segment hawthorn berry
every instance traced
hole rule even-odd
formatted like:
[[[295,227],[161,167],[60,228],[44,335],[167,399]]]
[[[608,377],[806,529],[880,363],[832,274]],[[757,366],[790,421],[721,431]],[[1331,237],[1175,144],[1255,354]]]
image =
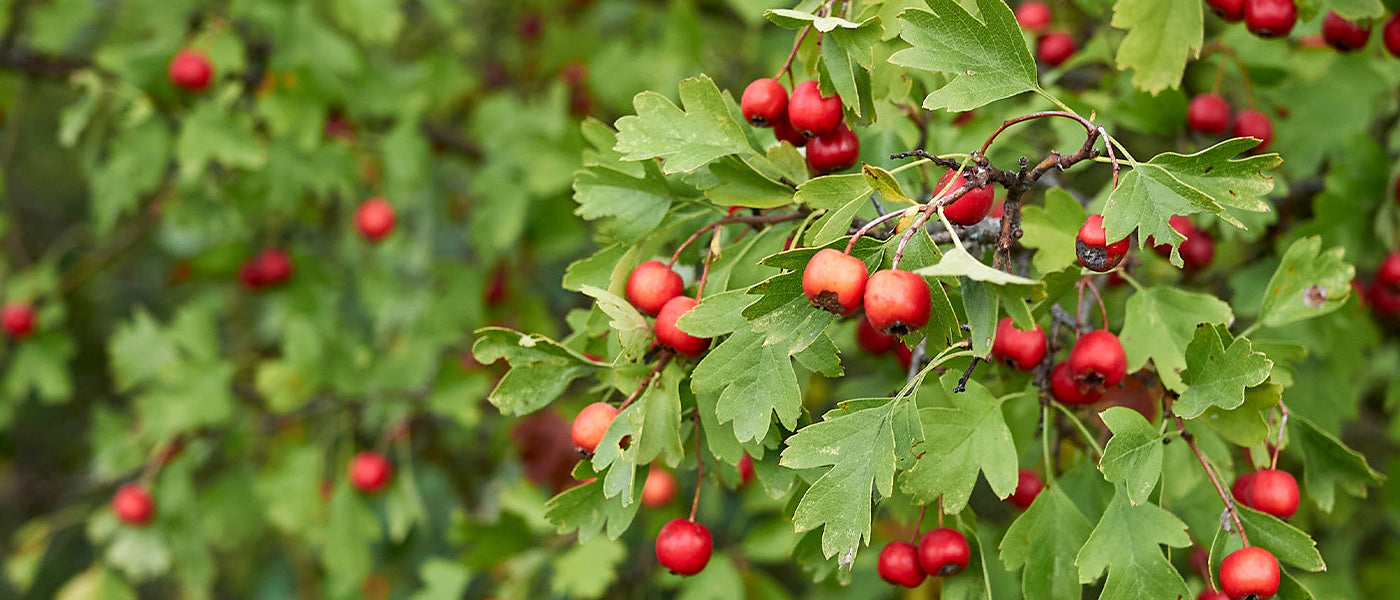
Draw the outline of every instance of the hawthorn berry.
[[[1206,0],[1206,4],[1210,7],[1211,11],[1222,19],[1228,22],[1238,22],[1244,20],[1244,10],[1245,0]]]
[[[0,307],[0,327],[8,337],[17,341],[25,338],[32,334],[36,325],[36,317],[34,308],[31,304],[24,302],[9,302]]]
[[[1117,336],[1107,330],[1092,330],[1078,337],[1065,363],[1071,376],[1083,386],[1094,387],[1111,387],[1120,383],[1126,374],[1126,354]]]
[[[877,355],[889,352],[900,342],[898,337],[877,331],[867,318],[860,318],[857,326],[856,333],[857,345],[869,353]]]
[[[678,319],[700,303],[696,300],[687,296],[678,296],[668,301],[658,313],[654,327],[657,341],[682,355],[693,358],[701,355],[707,350],[710,344],[710,339],[696,337],[680,329],[677,324]]]
[[[775,79],[769,78],[762,78],[754,81],[745,88],[741,98],[741,109],[744,116],[751,124],[757,127],[769,127],[776,123],[787,121],[788,94],[782,84]]]
[[[1220,592],[1206,588],[1199,593],[1196,600],[1229,600],[1229,597],[1222,592]]]
[[[808,263],[804,269],[802,280],[803,289],[813,306],[822,308],[838,315],[850,315],[860,306],[866,289],[868,276],[866,266],[861,260],[831,248],[827,248],[817,252]]]
[[[953,576],[963,571],[970,561],[970,548],[964,535],[955,529],[939,527],[926,532],[922,537],[918,546],[918,563],[925,573],[943,577]]]
[[[1043,329],[1036,323],[1032,329],[1023,330],[1016,327],[1011,317],[1004,317],[998,323],[991,351],[992,356],[999,361],[1020,371],[1029,371],[1035,368],[1045,356],[1048,342]]]
[[[746,451],[737,466],[740,476],[740,486],[742,487],[751,483],[755,475],[754,468],[754,463],[752,458]]]
[[[1245,109],[1236,114],[1232,128],[1232,135],[1236,137],[1253,137],[1261,140],[1257,146],[1251,150],[1255,152],[1262,152],[1271,144],[1273,133],[1272,122],[1266,114],[1252,109]]]
[[[1382,261],[1379,265],[1375,277],[1375,281],[1385,286],[1393,288],[1400,292],[1400,251],[1389,253]]]
[[[393,207],[387,201],[380,197],[372,197],[362,202],[355,212],[354,221],[357,229],[361,236],[372,242],[380,241],[394,229],[396,222],[396,215]]]
[[[200,92],[206,90],[212,80],[213,74],[213,65],[208,56],[200,50],[187,48],[179,50],[172,56],[167,69],[167,76],[170,83],[177,88],[192,92]]]
[[[246,287],[256,290],[276,286],[286,282],[292,276],[293,268],[291,258],[286,251],[279,248],[267,248],[244,264],[240,272],[240,278]]]
[[[775,138],[780,141],[785,141],[796,147],[802,147],[806,145],[808,141],[806,137],[799,131],[792,126],[787,119],[780,119],[772,124]]]
[[[148,524],[154,515],[154,501],[148,490],[141,484],[134,482],[130,482],[120,486],[114,494],[111,503],[111,509],[114,515],[121,521],[128,524],[140,526]]]
[[[1400,13],[1395,13],[1383,24],[1382,37],[1383,44],[1388,52],[1393,56],[1400,57]]]
[[[912,349],[900,341],[895,347],[894,352],[897,362],[904,371],[908,371],[912,365],[913,355]]]
[[[1044,481],[1036,471],[1022,467],[1018,473],[1018,482],[1014,492],[1005,500],[1023,510],[1029,508],[1039,494],[1044,488]]]
[[[1253,476],[1245,491],[1245,504],[1254,509],[1284,519],[1290,518],[1296,511],[1299,505],[1299,491],[1295,477],[1288,472],[1275,469],[1264,469],[1251,474]]]
[[[918,587],[926,578],[927,574],[921,567],[919,561],[919,551],[913,544],[901,541],[895,541],[885,545],[879,553],[877,565],[877,571],[881,579],[891,584],[912,588]]]
[[[680,275],[659,260],[649,260],[638,265],[628,277],[625,294],[628,301],[642,312],[651,315],[656,315],[667,302],[674,298],[682,295],[684,291],[684,284]]]
[[[1072,57],[1077,50],[1077,44],[1071,35],[1061,32],[1052,32],[1040,36],[1037,41],[1037,54],[1041,62],[1051,67],[1059,66]]]
[[[1290,33],[1297,21],[1297,8],[1293,0],[1245,0],[1244,9],[1244,19],[1247,27],[1250,32],[1262,38],[1274,38],[1286,36]]]
[[[1225,99],[1215,93],[1205,93],[1194,96],[1188,105],[1187,120],[1187,126],[1194,131],[1215,135],[1223,134],[1228,128],[1230,123],[1230,108]]]
[[[681,518],[676,518],[664,525],[658,535],[655,546],[656,555],[659,563],[674,573],[687,576],[699,573],[707,564],[712,554],[712,538],[708,528],[701,524]]]
[[[1248,506],[1248,501],[1249,489],[1257,472],[1246,472],[1239,475],[1233,483],[1231,487],[1231,492],[1236,502],[1244,504]]]
[[[858,136],[844,123],[840,123],[835,130],[823,134],[810,140],[807,146],[806,161],[810,169],[817,174],[825,174],[847,169],[855,165],[859,154],[860,144]]]
[[[570,433],[573,444],[583,453],[589,454],[593,453],[619,411],[610,404],[603,402],[593,402],[580,411],[573,421]]]
[[[670,503],[676,495],[678,486],[675,476],[664,468],[652,465],[649,469],[642,491],[641,498],[643,505],[649,508],[658,508]]]
[[[818,137],[834,130],[842,123],[843,117],[842,103],[839,95],[823,96],[816,81],[806,81],[795,87],[788,101],[788,119],[792,127],[809,138]]]
[[[1226,556],[1219,566],[1220,588],[1230,600],[1267,600],[1275,595],[1280,583],[1280,570],[1277,560],[1272,553],[1262,548],[1256,546],[1242,548]]]
[[[1108,272],[1121,263],[1130,248],[1128,237],[1108,244],[1102,215],[1089,215],[1078,233],[1076,240],[1076,254],[1081,265],[1096,272]]]
[[[1350,52],[1364,47],[1368,41],[1371,31],[1369,27],[1363,27],[1355,22],[1345,19],[1333,11],[1329,11],[1324,19],[1321,31],[1324,40],[1333,47],[1342,52]]]
[[[928,285],[922,277],[908,271],[888,269],[879,271],[870,276],[865,288],[863,299],[867,319],[878,332],[899,336],[903,336],[924,326],[929,320],[931,309],[931,297]]]
[[[1212,262],[1215,252],[1215,246],[1213,238],[1209,232],[1198,228],[1185,215],[1175,215],[1169,219],[1169,225],[1186,238],[1179,246],[1179,253],[1183,261],[1184,267],[1189,270],[1196,270],[1205,268]],[[1171,250],[1169,244],[1155,244],[1153,240],[1149,239],[1149,243],[1154,243],[1153,248],[1156,253],[1165,258],[1169,257]]]
[[[1050,23],[1052,19],[1051,9],[1043,2],[1036,0],[1028,0],[1017,6],[1014,13],[1018,24],[1024,29],[1033,33],[1041,33]]]
[[[384,455],[373,451],[361,451],[352,458],[349,467],[349,477],[351,485],[359,491],[372,494],[382,491],[388,486],[393,474],[392,465]]]
[[[1101,397],[1101,392],[1095,388],[1087,388],[1082,386],[1075,380],[1070,372],[1066,361],[1062,361],[1053,367],[1050,380],[1052,396],[1058,401],[1066,405],[1078,405],[1091,404],[1098,401]]]
[[[989,213],[993,203],[995,192],[991,185],[986,185],[969,191],[952,203],[943,207],[944,214],[951,223],[968,226],[981,222]],[[942,191],[946,187],[949,193],[958,190],[967,182],[961,171],[949,170],[941,177],[934,189]]]

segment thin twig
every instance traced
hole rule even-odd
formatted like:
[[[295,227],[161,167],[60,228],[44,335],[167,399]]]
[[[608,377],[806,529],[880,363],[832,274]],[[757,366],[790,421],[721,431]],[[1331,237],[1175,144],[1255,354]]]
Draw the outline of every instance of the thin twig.
[[[674,353],[670,349],[663,348],[658,358],[657,364],[653,368],[644,378],[634,391],[630,394],[618,408],[619,412],[627,408],[643,391],[648,386],[655,377],[673,357]]]
[[[701,235],[711,230],[724,225],[734,223],[763,224],[770,224],[784,222],[803,218],[809,213],[805,210],[800,210],[795,212],[772,215],[752,216],[733,216],[724,218],[701,227],[684,241],[673,254],[667,264],[668,268],[674,265],[683,251]]]
[[[689,515],[689,521],[694,522],[698,507],[698,503],[703,480],[703,461],[701,456],[700,433],[700,425],[697,410],[691,414],[693,424],[697,471],[696,478],[696,485],[691,509]]]
[[[1226,492],[1213,468],[1206,457],[1196,444],[1194,436],[1187,431],[1181,418],[1172,414],[1174,420],[1181,435],[1196,456],[1202,466],[1220,498],[1221,498],[1241,537],[1242,543],[1246,548],[1250,545],[1232,497]]]
[[[966,384],[970,378],[975,368],[983,359],[980,357],[974,356],[960,378],[957,384],[952,390],[953,393],[960,393],[964,392],[966,388]]]

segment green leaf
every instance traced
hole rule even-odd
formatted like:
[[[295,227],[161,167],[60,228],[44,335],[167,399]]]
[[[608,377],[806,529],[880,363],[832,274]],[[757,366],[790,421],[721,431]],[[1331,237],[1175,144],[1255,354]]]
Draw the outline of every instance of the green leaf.
[[[362,40],[373,43],[388,43],[395,40],[403,23],[403,17],[398,0],[334,0],[334,9],[330,11],[343,26]]]
[[[330,499],[329,520],[326,526],[326,542],[321,553],[321,562],[326,570],[331,588],[338,591],[337,596],[358,589],[363,577],[368,574],[374,565],[373,547],[381,538],[379,521],[364,499],[346,482],[341,482]]]
[[[179,137],[176,143],[176,155],[179,161],[179,175],[182,182],[193,183],[203,174],[208,163],[212,161],[220,163],[224,167],[254,169],[261,167],[266,163],[265,149],[257,140],[251,115],[245,111],[227,110],[217,102],[201,102],[183,121]]]
[[[713,203],[720,206],[739,206],[751,208],[774,208],[788,205],[793,202],[794,188],[772,177],[762,174],[747,161],[733,156],[725,156],[710,164],[708,170],[715,184],[704,188],[704,194]],[[687,177],[685,181],[699,186],[699,178]],[[748,157],[752,161],[758,157]]]
[[[755,298],[744,290],[732,290],[718,294],[708,295],[693,309],[680,317],[677,324],[682,330],[697,336],[711,338],[727,334],[748,326],[748,321],[741,316],[744,309],[755,302]]]
[[[894,53],[889,60],[896,65],[950,74],[951,80],[946,86],[929,94],[922,106],[930,110],[944,108],[950,111],[972,110],[998,100],[1038,89],[1036,68],[1011,9],[1001,0],[977,0],[981,21],[952,0],[929,0],[930,11],[910,9],[899,14],[903,23],[901,37],[912,46]]]
[[[1240,518],[1249,538],[1251,545],[1262,547],[1272,553],[1280,561],[1310,571],[1326,571],[1326,565],[1313,540],[1309,534],[1271,515],[1257,511],[1241,504],[1237,504]]]
[[[814,210],[823,209],[838,209],[854,201],[864,201],[874,190],[864,174],[851,174],[847,175],[830,175],[811,179],[799,186],[793,200]]]
[[[1226,326],[1201,324],[1186,351],[1187,369],[1182,372],[1182,381],[1188,388],[1173,404],[1173,412],[1184,418],[1193,419],[1212,406],[1231,411],[1243,404],[1245,398],[1244,389],[1264,383],[1274,364],[1261,353],[1253,351],[1250,341],[1246,338],[1233,339]]]
[[[1113,434],[1106,447],[1099,466],[1107,481],[1122,484],[1130,502],[1135,505],[1145,503],[1162,474],[1163,448],[1161,432],[1153,426],[1136,410],[1120,406],[1108,408],[1099,415]]]
[[[148,528],[118,527],[105,552],[105,561],[127,575],[131,580],[142,581],[153,579],[169,572],[172,561],[171,551],[156,529]]]
[[[1212,295],[1188,291],[1174,287],[1155,286],[1138,292],[1127,300],[1126,314],[1120,338],[1126,352],[1128,373],[1138,371],[1151,360],[1164,386],[1179,393],[1185,389],[1180,373],[1187,367],[1185,352],[1200,323],[1225,324],[1233,318],[1229,305]]]
[[[500,380],[487,399],[506,415],[524,415],[539,409],[554,401],[574,379],[590,374],[597,368],[588,359],[556,342],[540,335],[528,335],[502,328],[491,327],[477,330],[477,338],[473,345],[473,353],[478,362],[486,365],[505,357],[512,369]]]
[[[1114,4],[1111,26],[1128,31],[1119,46],[1114,62],[1119,70],[1134,69],[1133,86],[1155,95],[1168,88],[1175,88],[1179,86],[1188,59],[1198,56],[1201,48],[1203,19],[1201,3],[1193,0],[1120,0]]]
[[[17,344],[17,349],[11,356],[0,387],[8,399],[20,399],[32,392],[39,398],[49,402],[66,400],[73,395],[73,382],[68,366],[76,351],[76,345],[72,339],[58,332],[45,332],[28,339],[22,344]]]
[[[1327,5],[1329,9],[1336,12],[1341,16],[1349,20],[1357,20],[1385,16],[1385,7],[1380,0],[1328,0]]]
[[[663,171],[667,174],[692,171],[722,156],[752,152],[741,126],[733,118],[724,99],[711,79],[704,75],[681,81],[679,88],[684,112],[661,94],[649,91],[638,94],[633,101],[637,115],[623,117],[616,122],[618,133],[615,149],[624,154],[623,160],[635,161],[661,157]]]
[[[544,517],[557,528],[557,533],[566,534],[577,530],[579,542],[585,542],[604,531],[609,539],[616,539],[626,531],[632,522],[640,505],[641,486],[633,486],[632,494],[627,497],[617,496],[611,499],[604,496],[602,479],[607,475],[599,473],[599,480],[573,487],[551,498],[546,504]]]
[[[589,285],[582,285],[579,292],[594,298],[598,307],[611,318],[608,325],[616,335],[626,357],[641,357],[650,346],[652,339],[652,327],[641,313],[626,300],[603,289]]]
[[[1045,488],[1036,498],[1030,507],[1011,524],[1000,544],[1001,557],[1008,569],[1024,568],[1021,576],[1023,597],[1052,600],[1080,600],[1082,592],[1077,569],[1071,557],[1076,555],[1090,536],[1092,526],[1070,498],[1056,485]]]
[[[1044,207],[1029,205],[1022,209],[1022,226],[1023,236],[1020,241],[1022,245],[1036,250],[1032,260],[1033,268],[1042,273],[1050,273],[1078,263],[1075,243],[1078,232],[1086,218],[1085,210],[1069,193],[1058,187],[1047,190]]]
[[[1367,497],[1367,486],[1380,485],[1385,477],[1369,466],[1364,456],[1349,447],[1328,432],[1322,430],[1306,418],[1296,413],[1291,413],[1289,422],[1292,427],[1292,439],[1297,442],[1303,453],[1305,467],[1304,478],[1307,495],[1324,511],[1331,512],[1335,498],[1335,487],[1339,487],[1346,493],[1359,497]]]
[[[631,243],[639,240],[658,226],[671,208],[671,199],[666,182],[655,163],[623,163],[645,165],[645,177],[634,177],[620,170],[601,166],[582,169],[575,174],[573,185],[575,201],[579,204],[575,214],[587,220],[613,217],[611,232],[622,242]]]
[[[626,548],[619,542],[603,537],[595,537],[590,540],[573,545],[553,561],[554,570],[550,585],[551,590],[562,597],[585,598],[601,598],[616,579],[619,565],[627,556]]]
[[[472,579],[472,572],[461,564],[444,558],[433,557],[423,561],[419,571],[419,577],[423,583],[423,587],[415,592],[408,600],[456,600],[462,597]]]
[[[1182,577],[1166,558],[1160,546],[1186,547],[1191,544],[1186,525],[1170,512],[1154,504],[1133,505],[1129,502],[1124,487],[1119,485],[1113,499],[1076,558],[1081,583],[1091,583],[1107,570],[1108,577],[1100,596],[1102,600],[1157,598],[1185,598],[1188,590]]]
[[[926,277],[944,276],[955,277],[962,277],[999,286],[1022,286],[1027,289],[1019,292],[1023,295],[1030,296],[1042,286],[1040,282],[990,267],[971,255],[964,248],[954,247],[944,251],[943,257],[937,264],[919,269],[913,272]]]
[[[694,576],[686,577],[682,584],[683,589],[676,600],[728,600],[753,596],[746,596],[744,586],[746,578],[755,572],[748,571],[741,572],[727,555],[717,552],[703,570]]]
[[[1327,314],[1341,307],[1351,295],[1351,281],[1354,276],[1354,267],[1344,260],[1345,248],[1337,247],[1322,252],[1320,237],[1315,236],[1300,239],[1293,243],[1284,254],[1281,263],[1270,280],[1259,311],[1261,321],[1268,326],[1278,326]]]
[[[912,495],[915,503],[925,504],[935,502],[941,493],[945,512],[954,515],[964,509],[981,472],[998,498],[1005,498],[1014,491],[1018,478],[1018,465],[1016,448],[1002,411],[1001,403],[984,387],[976,381],[969,381],[964,392],[954,394],[950,391],[959,377],[960,373],[950,373],[941,380],[941,394],[952,407],[923,408],[918,411],[924,434],[924,442],[913,449],[919,461],[902,479],[901,488]],[[940,393],[927,387],[921,391]]]
[[[684,371],[673,363],[662,371],[656,381],[649,385],[632,407],[620,414],[619,418],[626,417],[632,424],[633,437],[627,452],[632,455],[632,463],[640,465],[649,463],[663,456],[671,458],[666,462],[674,467],[684,453],[681,447],[681,405],[679,391],[680,380],[684,377]]]
[[[1246,389],[1244,404],[1232,410],[1225,410],[1218,407],[1209,407],[1198,421],[1208,426],[1228,442],[1245,447],[1255,446],[1264,443],[1268,436],[1270,428],[1265,416],[1280,402],[1283,386],[1272,382]]]
[[[862,165],[861,174],[864,178],[867,185],[887,200],[896,202],[909,203],[914,203],[903,191],[898,181],[887,171],[879,167],[868,165]]]

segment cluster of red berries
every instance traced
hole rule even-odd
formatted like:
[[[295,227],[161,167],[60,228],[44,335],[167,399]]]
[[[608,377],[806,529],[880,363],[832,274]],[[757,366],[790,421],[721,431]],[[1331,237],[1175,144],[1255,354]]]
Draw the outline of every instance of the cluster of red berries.
[[[4,331],[5,335],[16,341],[23,340],[33,333],[36,327],[36,314],[33,305],[26,302],[9,302],[0,307],[0,328]]]
[[[1208,266],[1213,260],[1215,253],[1215,245],[1213,237],[1209,231],[1196,227],[1187,216],[1175,215],[1169,219],[1169,225],[1186,238],[1179,246],[1179,253],[1187,270],[1199,270]],[[1153,245],[1154,252],[1165,258],[1170,256],[1170,246],[1166,244],[1155,244],[1153,239],[1149,237],[1148,243]]]
[[[1294,0],[1206,0],[1206,4],[1210,7],[1211,11],[1227,22],[1235,22],[1244,21],[1249,31],[1262,38],[1274,38],[1287,36],[1296,25],[1298,13]]]
[[[1038,0],[1023,1],[1015,10],[1015,16],[1020,26],[1027,31],[1037,36],[1037,56],[1041,62],[1050,67],[1060,66],[1077,52],[1077,42],[1069,33],[1058,31],[1048,31],[1053,17],[1052,11],[1047,4]]]
[[[1188,106],[1187,117],[1187,127],[1194,131],[1211,135],[1221,135],[1228,129],[1233,137],[1253,137],[1262,141],[1252,150],[1261,153],[1270,145],[1273,137],[1272,121],[1266,113],[1253,109],[1244,109],[1235,114],[1232,120],[1230,106],[1224,98],[1215,93],[1203,93],[1193,97]]]
[[[955,529],[940,527],[924,533],[917,546],[908,542],[898,541],[887,544],[880,552],[877,565],[877,572],[882,579],[889,583],[910,588],[918,587],[930,575],[937,577],[950,577],[961,573],[970,562],[970,549],[966,537]]]
[[[806,145],[806,161],[811,171],[818,174],[830,173],[850,168],[856,163],[860,147],[859,137],[845,124],[843,106],[839,94],[823,96],[816,81],[807,81],[796,85],[790,97],[785,87],[774,78],[762,78],[754,81],[747,86],[741,97],[741,109],[745,119],[757,127],[772,127],[777,138],[799,147]]]
[[[1079,336],[1066,359],[1058,363],[1052,368],[1050,378],[1050,390],[1053,397],[1062,404],[1071,405],[1092,404],[1100,399],[1105,389],[1119,384],[1126,375],[1126,354],[1117,336],[1106,330],[1091,330]],[[1038,332],[1023,332],[1014,339],[1024,340],[1037,333],[1043,338],[1043,333]],[[1007,327],[1011,327],[1009,320],[1003,320]],[[1022,346],[1030,342],[1021,341]]]
[[[638,265],[629,276],[626,286],[626,296],[629,302],[643,313],[656,316],[654,330],[657,342],[674,350],[681,355],[693,358],[702,355],[708,348],[711,340],[693,336],[680,329],[677,325],[678,319],[699,304],[698,300],[684,295],[684,284],[681,276],[664,263],[656,260],[651,260]]]
[[[924,326],[930,317],[931,299],[929,288],[923,278],[911,272],[894,269],[879,270],[868,276],[865,264],[859,259],[828,247],[816,253],[805,267],[802,279],[803,290],[813,305],[841,316],[850,316],[863,306],[866,319],[875,332],[886,335],[903,336]]]

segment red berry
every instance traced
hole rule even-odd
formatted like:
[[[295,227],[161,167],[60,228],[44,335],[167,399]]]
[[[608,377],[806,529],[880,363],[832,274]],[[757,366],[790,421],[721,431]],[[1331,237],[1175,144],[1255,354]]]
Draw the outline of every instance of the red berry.
[[[1031,330],[1023,330],[1016,327],[1010,317],[1005,317],[998,322],[991,352],[996,359],[1018,370],[1029,371],[1035,368],[1045,357],[1048,342],[1043,329],[1037,323]]]
[[[1232,600],[1267,600],[1275,595],[1280,583],[1280,570],[1276,558],[1268,551],[1259,547],[1245,547],[1230,554],[1221,562],[1219,573],[1221,591]]]
[[[1107,236],[1102,216],[1096,214],[1088,217],[1078,233],[1076,243],[1076,252],[1080,264],[1093,271],[1104,272],[1112,270],[1123,260],[1129,249],[1129,241],[1126,237],[1111,244],[1107,243]]]
[[[1044,488],[1044,481],[1036,472],[1030,469],[1023,468],[1018,471],[1018,482],[1015,491],[1005,500],[1023,510],[1029,508],[1039,494]]]
[[[658,260],[649,260],[638,265],[629,276],[626,285],[626,296],[628,301],[641,311],[650,315],[656,315],[668,301],[683,294],[685,286],[680,275]]]
[[[493,307],[498,306],[505,300],[508,295],[508,271],[505,264],[499,264],[494,270],[487,286],[484,299],[487,305]]]
[[[279,248],[267,248],[251,259],[243,266],[240,272],[240,278],[245,285],[251,289],[260,289],[282,284],[292,276],[293,268],[290,256],[283,250]]]
[[[174,86],[186,91],[197,92],[205,90],[209,85],[213,76],[213,66],[209,58],[204,52],[194,49],[181,49],[175,53],[168,65],[167,76],[170,83]]]
[[[856,331],[857,345],[869,353],[879,355],[893,350],[900,342],[897,336],[882,333],[876,330],[866,318],[860,318]]]
[[[919,563],[924,572],[942,577],[954,576],[965,569],[970,559],[970,548],[964,535],[958,531],[950,528],[937,528],[927,532],[922,536],[918,548]]]
[[[537,41],[541,36],[543,32],[543,17],[538,11],[529,11],[520,17],[517,23],[517,35],[522,41],[531,42]]]
[[[896,541],[888,544],[880,551],[877,564],[877,571],[881,579],[891,584],[912,588],[918,587],[926,579],[926,574],[919,564],[918,555],[918,549],[911,543],[900,541]]]
[[[1208,588],[1202,590],[1197,596],[1196,600],[1229,600],[1228,596],[1221,592],[1215,591]]]
[[[767,127],[786,120],[788,100],[787,90],[776,79],[768,78],[762,78],[754,81],[747,86],[741,97],[741,109],[744,116],[751,124],[757,127]]]
[[[1383,27],[1382,36],[1383,43],[1388,52],[1393,56],[1400,57],[1400,13],[1396,13],[1389,18],[1385,23]]]
[[[1059,66],[1073,56],[1077,49],[1077,45],[1073,37],[1066,33],[1055,32],[1042,35],[1037,41],[1037,53],[1040,60],[1048,66],[1053,67]]]
[[[1188,563],[1194,571],[1204,579],[1210,580],[1209,554],[1201,546],[1193,546],[1188,558]]]
[[[0,307],[0,326],[7,336],[15,340],[21,340],[31,335],[35,328],[36,320],[34,308],[30,304],[22,302],[9,302]]]
[[[1236,137],[1252,137],[1262,140],[1251,151],[1262,152],[1270,145],[1273,135],[1273,130],[1270,118],[1262,112],[1250,109],[1246,109],[1241,111],[1236,115],[1232,129],[1232,135]]]
[[[741,478],[740,487],[745,486],[752,482],[755,475],[754,468],[754,463],[752,458],[746,451],[738,464],[738,469]]]
[[[806,160],[809,167],[814,173],[825,174],[848,169],[857,162],[860,146],[859,137],[842,122],[835,130],[811,139],[807,147]]]
[[[111,510],[118,519],[125,523],[135,525],[144,525],[150,522],[154,514],[154,503],[151,495],[143,485],[133,482],[121,485],[116,491],[111,502]]]
[[[1204,93],[1193,97],[1188,106],[1187,119],[1187,125],[1191,130],[1214,135],[1224,134],[1230,123],[1230,108],[1227,102],[1219,95],[1212,93]]]
[[[944,214],[951,223],[967,226],[976,224],[984,219],[990,212],[995,195],[995,191],[990,184],[982,187],[970,190],[951,204],[944,206]],[[941,177],[935,189],[942,190],[947,186],[948,193],[958,190],[967,182],[961,172],[950,170]],[[951,179],[952,185],[948,186]]]
[[[1379,265],[1375,276],[1375,280],[1382,285],[1395,288],[1400,288],[1400,252],[1392,252],[1385,257]]]
[[[394,229],[396,222],[396,215],[393,207],[381,197],[373,197],[364,201],[357,209],[354,216],[355,225],[360,234],[368,240],[374,242],[381,240]]]
[[[785,141],[796,147],[801,147],[806,145],[808,140],[803,134],[792,126],[787,119],[780,119],[772,124],[774,134],[777,140],[781,141]]]
[[[392,466],[388,459],[380,453],[371,451],[361,451],[354,456],[349,466],[349,476],[351,485],[361,492],[372,493],[377,493],[385,489],[392,478],[393,472]]]
[[[1169,225],[1186,238],[1179,246],[1179,251],[1186,269],[1195,270],[1205,268],[1213,261],[1215,250],[1214,239],[1208,231],[1196,228],[1187,216],[1176,215],[1169,219]],[[1170,246],[1166,244],[1157,245],[1154,240],[1149,239],[1149,243],[1154,243],[1153,249],[1156,253],[1166,258],[1170,256]]]
[[[600,442],[619,411],[611,405],[604,402],[593,402],[580,411],[572,423],[570,434],[573,444],[582,452],[592,454]]]
[[[712,538],[710,532],[704,525],[680,518],[676,518],[664,525],[657,538],[655,549],[658,562],[672,572],[681,575],[693,575],[702,571],[709,561],[712,551]]]
[[[1290,33],[1297,21],[1297,8],[1293,0],[1245,0],[1244,13],[1245,22],[1249,31],[1262,38],[1273,38],[1286,36]]]
[[[911,272],[891,269],[878,271],[869,278],[863,297],[866,317],[877,331],[888,334],[902,336],[921,328],[927,323],[931,312],[931,298],[928,285],[922,277]]]
[[[1299,505],[1299,490],[1294,476],[1287,472],[1274,469],[1264,469],[1254,473],[1246,491],[1246,505],[1259,511],[1273,515],[1281,519],[1288,519],[1295,513]]]
[[[816,253],[805,267],[802,279],[802,286],[805,294],[814,306],[822,308],[839,315],[850,315],[861,305],[863,295],[867,286],[867,268],[861,260],[833,249],[827,248]]]
[[[675,476],[670,472],[654,465],[649,468],[647,477],[643,486],[641,500],[644,506],[651,508],[658,508],[664,506],[673,500],[677,492],[677,482]]]
[[[677,324],[678,319],[699,304],[698,300],[685,296],[677,296],[666,303],[658,314],[654,327],[657,341],[682,355],[693,358],[701,355],[707,350],[710,344],[710,339],[696,337],[680,329]]]
[[[835,130],[842,123],[843,117],[842,103],[838,94],[830,97],[822,96],[817,81],[807,81],[795,86],[788,103],[788,116],[791,126],[810,138],[819,136]]]
[[[1236,502],[1249,506],[1248,500],[1250,487],[1257,472],[1246,472],[1240,474],[1233,483],[1231,487],[1231,492]]]
[[[1070,372],[1066,361],[1061,361],[1052,368],[1051,379],[1051,388],[1052,396],[1058,401],[1066,405],[1078,405],[1091,404],[1098,401],[1101,397],[1101,392],[1096,388],[1085,387],[1075,380]]]
[[[906,345],[901,342],[894,347],[894,352],[898,363],[904,371],[908,371],[912,364],[912,350]]]
[[[1238,22],[1244,19],[1244,10],[1245,0],[1206,0],[1206,4],[1210,7],[1211,11],[1222,19],[1228,22]]]
[[[1082,385],[1093,387],[1103,386],[1110,387],[1119,384],[1126,374],[1126,357],[1125,352],[1117,336],[1107,330],[1092,330],[1081,335],[1072,349],[1066,362],[1070,374]]]
[[[1392,286],[1385,285],[1378,281],[1372,281],[1367,299],[1373,309],[1379,316],[1389,316],[1400,315],[1400,292]]]
[[[1033,33],[1040,33],[1050,24],[1052,17],[1051,9],[1043,2],[1036,0],[1028,0],[1020,4],[1015,10],[1015,17],[1022,28]]]
[[[1342,52],[1348,52],[1362,48],[1366,45],[1371,31],[1369,27],[1364,28],[1357,24],[1342,17],[1330,10],[1324,19],[1322,27],[1322,36],[1327,43]]]

